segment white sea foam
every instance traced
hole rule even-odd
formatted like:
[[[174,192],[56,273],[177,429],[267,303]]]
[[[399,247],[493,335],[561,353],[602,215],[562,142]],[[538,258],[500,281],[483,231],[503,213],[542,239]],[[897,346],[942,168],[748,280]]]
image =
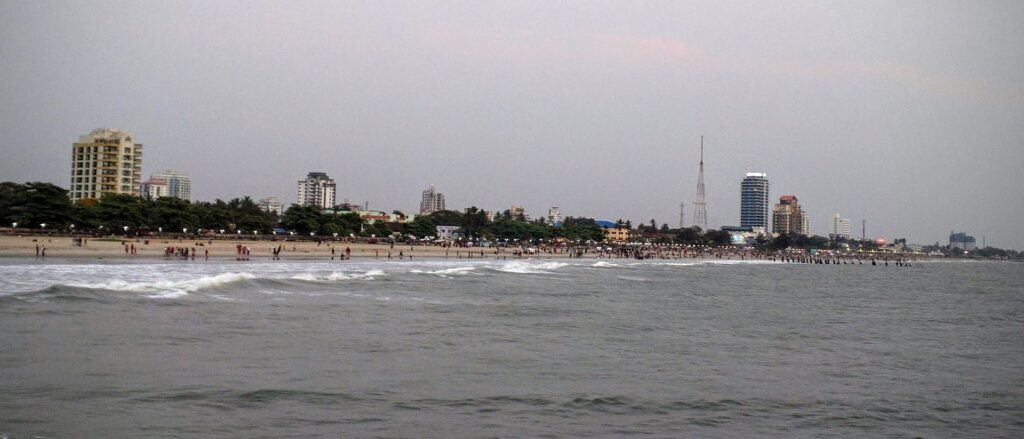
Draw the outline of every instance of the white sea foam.
[[[165,280],[150,282],[134,282],[117,279],[95,283],[70,283],[69,286],[83,288],[144,293],[151,298],[171,298],[180,297],[198,290],[225,285],[231,283],[255,278],[254,274],[243,272],[238,273],[225,273],[209,276],[205,276],[193,279],[175,280]]]
[[[550,274],[552,271],[565,266],[569,264],[558,262],[546,262],[524,261],[516,260],[492,268],[498,271],[510,273],[525,274]]]
[[[410,270],[410,273],[437,275],[441,277],[448,277],[448,275],[460,275],[469,274],[477,268],[473,266],[460,266],[462,267],[457,267],[435,270],[422,270],[416,269]]]
[[[289,277],[290,279],[297,280],[315,282],[329,282],[345,280],[363,279],[370,280],[376,277],[385,275],[385,272],[381,270],[369,270],[363,273],[353,272],[333,272],[325,274],[318,274],[310,272],[300,273],[295,274]]]
[[[597,261],[590,266],[593,267],[621,267],[621,265],[605,261]]]

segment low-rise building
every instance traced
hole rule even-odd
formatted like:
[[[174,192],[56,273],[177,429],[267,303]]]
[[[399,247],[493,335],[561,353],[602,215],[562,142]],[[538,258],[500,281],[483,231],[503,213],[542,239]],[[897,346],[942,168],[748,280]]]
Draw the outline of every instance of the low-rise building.
[[[141,195],[146,198],[154,200],[159,198],[168,196],[168,186],[166,180],[158,178],[151,178],[141,183]]]
[[[441,239],[447,240],[451,240],[458,239],[460,236],[461,227],[457,226],[447,225],[440,225],[436,227],[437,237]]]

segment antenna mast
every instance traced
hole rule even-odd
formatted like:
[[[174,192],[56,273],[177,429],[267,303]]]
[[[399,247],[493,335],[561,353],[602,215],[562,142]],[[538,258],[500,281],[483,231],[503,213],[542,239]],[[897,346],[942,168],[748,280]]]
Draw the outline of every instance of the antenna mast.
[[[701,135],[699,174],[697,188],[696,200],[694,203],[694,215],[693,223],[703,230],[707,230],[707,220],[705,194],[704,173],[703,150],[703,135]]]
[[[685,222],[684,209],[685,203],[681,201],[680,205],[679,222],[679,228],[681,229],[685,227]]]

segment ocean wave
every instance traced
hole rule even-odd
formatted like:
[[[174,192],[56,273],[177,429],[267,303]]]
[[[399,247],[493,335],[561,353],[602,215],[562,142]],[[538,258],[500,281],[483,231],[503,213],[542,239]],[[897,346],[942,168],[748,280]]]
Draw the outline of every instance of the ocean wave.
[[[333,272],[325,274],[320,274],[308,272],[295,274],[288,277],[288,279],[312,282],[329,282],[347,280],[355,280],[359,279],[366,280],[372,280],[377,277],[384,276],[386,272],[374,269],[363,272]]]
[[[542,262],[520,261],[512,261],[498,266],[488,267],[494,270],[507,273],[526,274],[551,274],[553,270],[569,265],[570,264],[559,262]]]
[[[592,266],[590,267],[609,268],[620,268],[623,266],[622,265],[609,262],[605,261],[598,261],[589,266]]]
[[[251,273],[243,272],[233,273],[229,272],[210,276],[205,276],[194,279],[180,280],[165,280],[149,282],[135,282],[117,279],[94,283],[70,283],[66,285],[70,287],[87,289],[144,293],[150,298],[176,298],[198,290],[218,287],[233,283],[254,279],[257,277]]]

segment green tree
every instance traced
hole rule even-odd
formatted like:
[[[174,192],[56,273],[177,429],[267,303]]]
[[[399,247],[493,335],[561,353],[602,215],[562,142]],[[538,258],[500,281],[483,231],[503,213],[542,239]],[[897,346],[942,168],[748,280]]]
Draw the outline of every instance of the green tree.
[[[677,234],[676,239],[679,243],[691,245],[703,243],[700,227],[694,226],[681,229]]]
[[[19,185],[15,183],[6,182],[0,184],[0,216],[4,225],[9,225],[14,222],[19,222],[19,227],[34,228],[40,228],[40,224],[47,223],[47,229],[59,229],[64,228],[71,224],[72,216],[72,206],[67,194],[67,190],[49,183],[31,182]]]
[[[307,235],[311,232],[318,230],[320,226],[320,210],[314,206],[303,206],[296,204],[292,204],[284,213],[282,219],[282,224],[285,228],[300,234]]]
[[[462,221],[460,225],[462,236],[472,238],[480,238],[489,227],[490,223],[485,212],[474,206],[467,209],[466,213],[462,216]]]
[[[149,209],[150,217],[147,222],[150,228],[155,228],[160,227],[166,232],[174,232],[179,231],[185,228],[192,229],[199,227],[199,221],[189,201],[176,198],[166,197],[162,197],[155,200],[143,202],[152,204],[152,209]]]
[[[129,232],[140,229],[149,229],[148,220],[150,216],[147,211],[147,206],[142,198],[125,194],[109,194],[103,196],[95,206],[96,218],[99,226],[112,233],[122,233],[124,225],[129,227]]]

